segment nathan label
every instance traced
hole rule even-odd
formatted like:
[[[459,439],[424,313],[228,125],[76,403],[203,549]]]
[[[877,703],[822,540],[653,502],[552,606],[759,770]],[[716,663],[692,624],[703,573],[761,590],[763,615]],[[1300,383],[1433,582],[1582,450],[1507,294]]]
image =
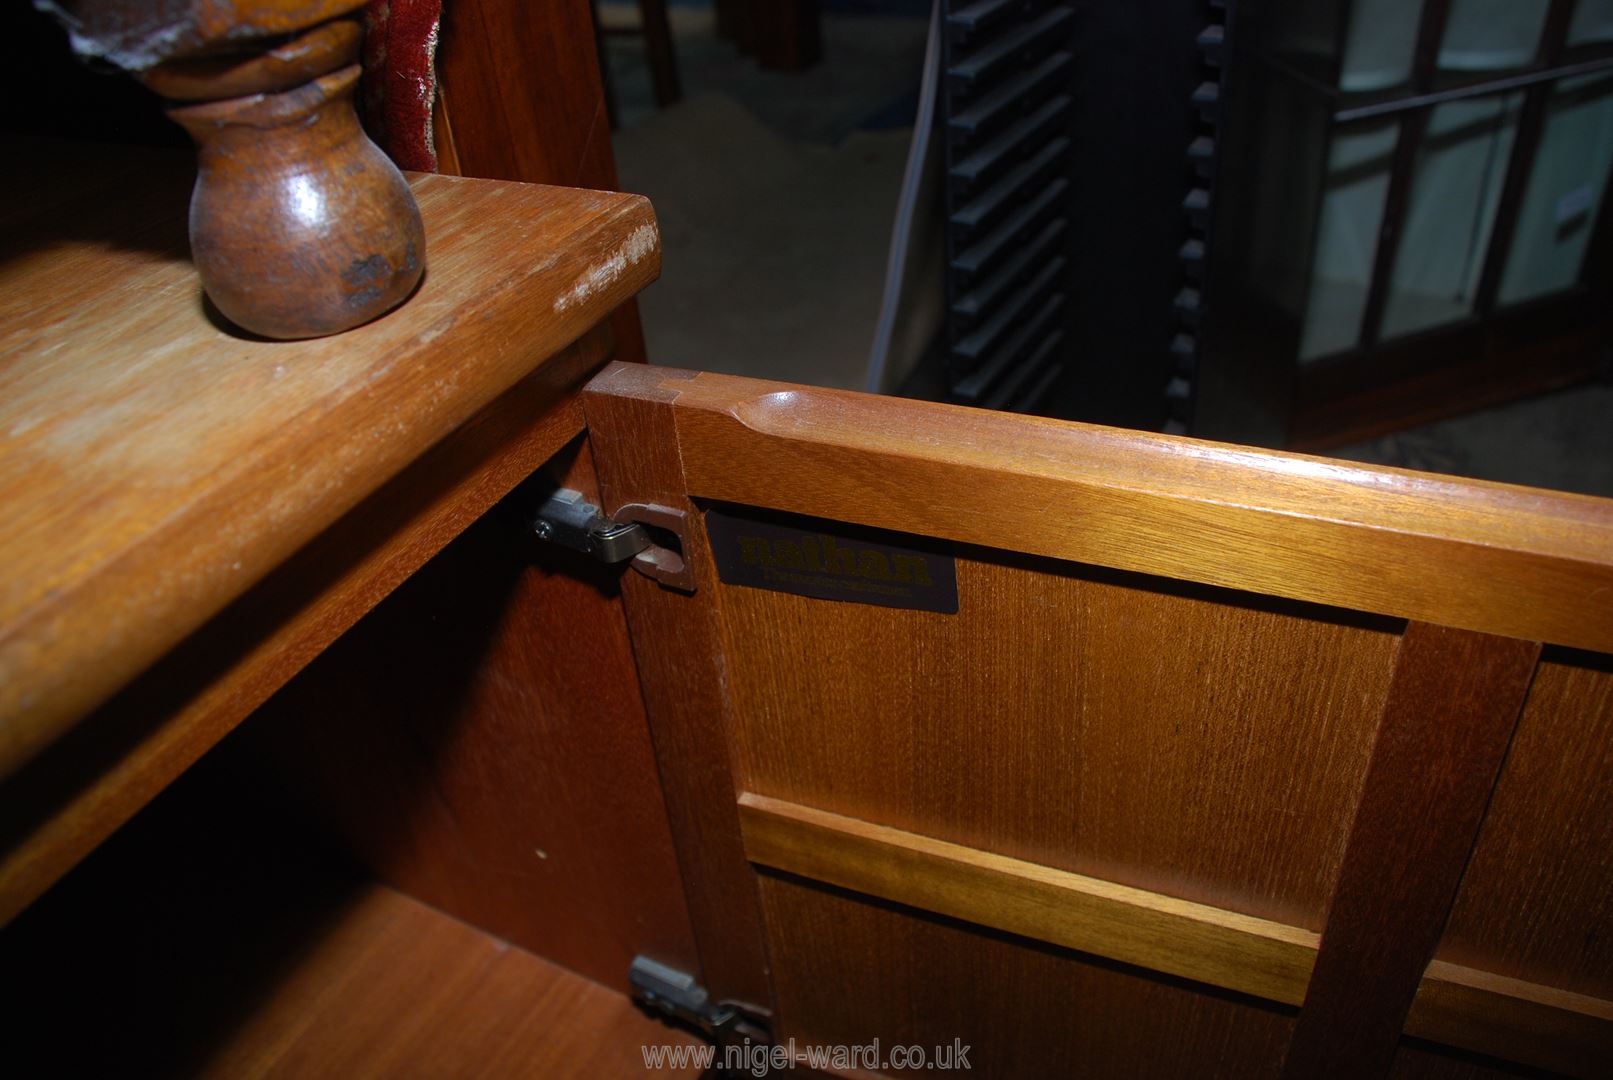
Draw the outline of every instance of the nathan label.
[[[744,516],[717,509],[706,513],[706,523],[719,578],[725,583],[792,593],[816,598],[954,614],[958,609],[955,558],[942,547],[924,539],[808,518]]]

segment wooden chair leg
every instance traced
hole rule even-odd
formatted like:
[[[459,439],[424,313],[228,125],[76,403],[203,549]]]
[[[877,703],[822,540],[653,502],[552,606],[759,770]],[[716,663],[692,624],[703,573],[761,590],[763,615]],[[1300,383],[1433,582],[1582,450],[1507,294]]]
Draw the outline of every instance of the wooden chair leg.
[[[716,35],[722,39],[732,41],[742,54],[752,49],[750,26],[750,14],[751,0],[714,0]]]
[[[654,93],[658,106],[665,107],[678,101],[681,95],[676,59],[665,0],[640,0],[639,5],[643,32],[645,37],[647,57],[652,76]]]
[[[763,68],[792,71],[802,70],[816,63],[821,58],[821,34],[818,0],[753,0],[749,5],[757,61]]]
[[[607,113],[608,123],[611,130],[616,131],[619,127],[618,111],[614,85],[605,39],[605,34],[599,18],[598,0],[590,0],[590,10],[597,53],[602,92]]]

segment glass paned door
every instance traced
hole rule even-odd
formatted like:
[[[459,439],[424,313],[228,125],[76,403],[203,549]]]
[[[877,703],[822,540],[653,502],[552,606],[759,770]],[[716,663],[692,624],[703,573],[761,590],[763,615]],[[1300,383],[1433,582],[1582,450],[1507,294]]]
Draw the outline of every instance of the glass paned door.
[[[1404,334],[1462,319],[1472,312],[1515,137],[1522,94],[1448,102],[1433,108],[1419,149],[1382,324],[1382,337]]]
[[[1539,148],[1533,162],[1498,297],[1501,303],[1514,303],[1567,289],[1578,283],[1584,255],[1598,215],[1613,158],[1613,74],[1600,74],[1558,81],[1552,89]]]

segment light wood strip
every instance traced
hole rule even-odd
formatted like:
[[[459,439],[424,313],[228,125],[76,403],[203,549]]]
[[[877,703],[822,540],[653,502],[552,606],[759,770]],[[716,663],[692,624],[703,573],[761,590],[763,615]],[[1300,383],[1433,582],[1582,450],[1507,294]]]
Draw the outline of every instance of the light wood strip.
[[[8,232],[8,257],[0,262],[0,498],[7,522],[0,545],[0,776],[17,767],[471,416],[586,331],[656,276],[661,258],[653,210],[636,196],[434,176],[412,178],[430,242],[425,280],[406,305],[366,326],[311,341],[269,342],[242,337],[208,319],[185,250],[185,192],[192,176],[188,155],[167,164],[103,148],[100,160],[40,176],[49,152],[23,153],[21,176],[8,169],[0,195],[53,186],[66,192],[48,214],[36,212]],[[97,178],[110,172],[130,182],[115,200],[93,190]]]
[[[689,494],[1408,618],[1506,636],[1613,652],[1613,501],[1130,431],[725,376],[622,366],[603,373],[597,387],[632,396],[675,394],[680,448]]]
[[[1365,780],[1338,876],[1316,964],[1283,1072],[1291,1080],[1342,1079],[1386,1075],[1393,1062],[1408,1011],[1443,931],[1539,657],[1540,644],[1413,622],[1403,634]]]
[[[1406,1034],[1576,1076],[1604,1077],[1613,1058],[1613,1002],[1435,960],[1429,966],[1406,1020]]]
[[[1319,937],[1310,931],[954,844],[747,792],[739,798],[746,854],[753,862],[935,912],[1135,965],[1288,1004],[1302,1001]]]
[[[965,847],[747,792],[738,799],[746,853],[756,864],[965,921],[1292,1005],[1304,999],[1320,938],[1309,931]],[[1532,1065],[1589,1076],[1613,1056],[1613,1003],[1435,960],[1426,971],[1406,1025],[1406,1033]]]

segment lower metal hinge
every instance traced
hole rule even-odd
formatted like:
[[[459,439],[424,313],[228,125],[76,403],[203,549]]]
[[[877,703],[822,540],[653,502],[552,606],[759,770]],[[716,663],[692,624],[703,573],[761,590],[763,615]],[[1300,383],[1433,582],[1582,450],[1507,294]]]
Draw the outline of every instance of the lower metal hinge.
[[[626,504],[611,517],[577,491],[561,488],[549,492],[527,519],[533,532],[539,539],[590,555],[606,563],[630,562],[634,569],[668,587],[688,592],[695,591],[695,578],[683,555],[685,513],[669,508],[643,504]]]
[[[662,964],[642,955],[633,958],[628,978],[637,998],[666,1015],[696,1026],[719,1045],[746,1042],[768,1044],[772,1039],[767,1027],[770,1017],[764,1010],[730,1001],[712,1002],[706,989],[689,974]]]

